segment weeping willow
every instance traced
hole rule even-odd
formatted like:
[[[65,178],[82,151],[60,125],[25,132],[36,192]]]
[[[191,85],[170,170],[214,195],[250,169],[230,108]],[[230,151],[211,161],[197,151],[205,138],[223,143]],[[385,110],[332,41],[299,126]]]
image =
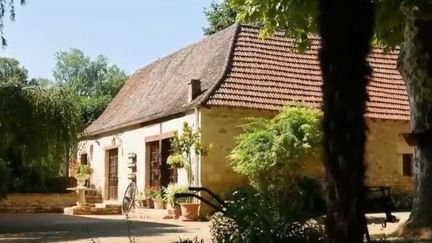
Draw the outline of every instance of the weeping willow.
[[[43,88],[36,86],[27,86],[20,84],[0,84],[0,175],[0,183],[4,189],[4,183],[7,183],[10,190],[23,191],[34,191],[40,189],[51,178],[64,174],[68,159],[76,145],[78,135],[81,130],[80,110],[75,96],[67,90],[59,88]],[[8,173],[10,178],[7,182],[2,182],[1,178],[7,178]]]

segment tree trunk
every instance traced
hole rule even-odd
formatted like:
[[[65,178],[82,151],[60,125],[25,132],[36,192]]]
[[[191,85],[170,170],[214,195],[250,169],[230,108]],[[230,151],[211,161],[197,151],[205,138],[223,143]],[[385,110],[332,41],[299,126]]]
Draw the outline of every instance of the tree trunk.
[[[411,116],[411,127],[413,132],[418,133],[423,133],[414,149],[414,190],[415,196],[412,210],[408,220],[405,224],[400,225],[396,233],[402,236],[409,237],[432,239],[432,140],[430,135],[432,134],[432,66],[432,3],[424,1],[420,7],[403,3],[402,10],[406,18],[405,23],[404,36],[405,40],[401,47],[399,58],[398,67],[405,81],[407,89],[409,100]]]
[[[330,243],[362,242],[366,229],[366,220],[364,214],[365,192],[364,178],[365,174],[364,156],[366,136],[366,126],[364,115],[366,104],[368,97],[366,88],[371,71],[366,59],[370,49],[370,43],[373,32],[373,3],[368,0],[320,0],[319,8],[320,12],[320,32],[321,38],[320,61],[323,80],[323,107],[324,115],[322,124],[323,134],[323,161],[326,171],[326,184],[328,209],[326,221],[326,232]]]

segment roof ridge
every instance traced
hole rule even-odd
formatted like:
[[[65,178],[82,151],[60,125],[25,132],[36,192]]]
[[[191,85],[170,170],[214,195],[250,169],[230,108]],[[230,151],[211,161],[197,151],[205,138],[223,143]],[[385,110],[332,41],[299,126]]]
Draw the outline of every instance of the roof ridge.
[[[231,69],[233,57],[234,55],[235,43],[238,37],[238,35],[242,26],[241,24],[235,23],[235,30],[230,44],[229,51],[224,64],[224,70],[222,76],[210,87],[208,92],[204,95],[198,103],[197,106],[204,105],[220,86],[222,83],[227,77]]]

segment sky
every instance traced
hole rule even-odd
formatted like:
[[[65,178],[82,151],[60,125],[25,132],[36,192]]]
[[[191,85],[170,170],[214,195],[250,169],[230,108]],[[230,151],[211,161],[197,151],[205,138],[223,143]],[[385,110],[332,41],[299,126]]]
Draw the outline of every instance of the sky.
[[[55,64],[55,53],[73,48],[81,49],[87,55],[94,57],[100,54],[106,56],[111,64],[115,64],[130,75],[139,68],[192,43],[196,42],[203,38],[202,28],[208,25],[202,9],[209,6],[212,0],[86,0],[27,0],[27,5],[17,8],[16,22],[6,22],[4,33],[8,43],[7,47],[0,49],[0,56],[6,56],[15,58],[29,70],[29,77],[52,78],[52,70]]]

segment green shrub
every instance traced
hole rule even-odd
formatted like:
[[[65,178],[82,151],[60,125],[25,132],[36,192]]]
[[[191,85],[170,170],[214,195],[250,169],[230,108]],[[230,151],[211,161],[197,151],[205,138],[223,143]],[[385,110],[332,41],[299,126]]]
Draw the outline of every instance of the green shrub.
[[[313,155],[319,148],[321,139],[321,133],[319,127],[319,122],[321,117],[321,113],[314,109],[303,107],[288,107],[275,117],[271,119],[257,118],[249,119],[249,123],[243,126],[244,132],[237,137],[237,143],[229,158],[234,171],[240,174],[247,176],[251,185],[259,191],[264,191],[268,193],[275,193],[276,197],[286,195],[288,191],[295,188],[294,179],[298,174],[299,170],[307,156]]]
[[[393,210],[396,211],[400,212],[401,211],[411,211],[414,199],[412,193],[392,193],[391,197],[393,206]]]
[[[230,202],[224,215],[218,213],[213,216],[211,220],[211,234],[214,242],[231,242],[235,243],[246,242],[255,242],[259,243],[276,242],[322,242],[324,239],[324,233],[321,225],[310,219],[319,216],[324,212],[322,193],[320,187],[314,187],[321,184],[314,182],[310,179],[301,178],[298,191],[291,193],[286,201],[279,201],[264,193],[253,191],[238,191],[234,193]]]
[[[181,239],[181,238],[177,241],[172,242],[174,243],[204,243],[204,240],[203,239],[199,240],[198,241],[198,237],[196,237],[192,239]]]
[[[177,193],[185,193],[189,192],[188,187],[188,186],[181,185],[172,183],[170,183],[167,187],[163,188],[163,197],[166,202],[173,207],[176,205],[174,204],[186,202],[187,199],[185,198],[180,198],[176,200],[174,196]]]

